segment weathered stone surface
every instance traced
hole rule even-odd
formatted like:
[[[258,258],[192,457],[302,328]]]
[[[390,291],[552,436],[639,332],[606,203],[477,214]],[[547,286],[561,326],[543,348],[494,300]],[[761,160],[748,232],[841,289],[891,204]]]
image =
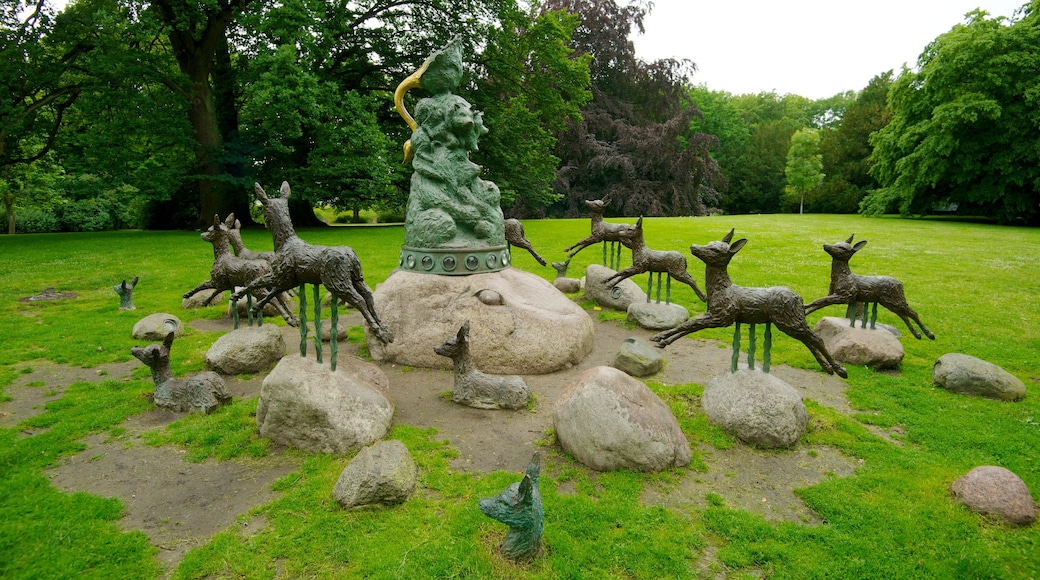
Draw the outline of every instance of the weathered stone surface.
[[[508,268],[498,272],[460,276],[438,276],[397,270],[375,290],[375,305],[385,325],[394,333],[394,342],[385,345],[373,339],[366,327],[371,355],[375,360],[420,367],[448,368],[452,361],[435,353],[434,348],[456,333],[465,321],[470,321],[471,356],[474,364],[485,372],[499,374],[544,374],[567,368],[581,361],[591,350],[593,342],[593,324],[587,313],[542,278],[513,268]],[[502,297],[503,305],[487,305],[477,297],[484,290],[494,291]]]
[[[863,365],[881,369],[898,368],[905,354],[902,344],[893,333],[880,327],[875,329],[851,327],[847,318],[824,317],[814,326],[814,331],[823,338],[826,347],[835,360],[854,365]]]
[[[208,349],[205,356],[207,365],[211,368],[227,375],[236,375],[246,373],[255,373],[267,370],[285,354],[286,346],[280,328],[272,324],[266,324],[262,326],[241,327],[222,336]]]
[[[567,293],[578,293],[581,289],[581,283],[579,279],[563,277],[554,279],[553,285],[562,292]]]
[[[188,298],[182,298],[182,308],[187,309],[193,309],[202,308],[204,303],[214,291],[211,290],[197,292]],[[207,306],[210,306],[222,304],[225,300],[226,292],[219,292]]]
[[[1026,387],[1022,381],[996,365],[969,355],[951,353],[941,356],[933,366],[933,381],[938,386],[962,394],[1001,400],[1020,400],[1026,396]]]
[[[643,377],[655,374],[663,368],[664,360],[659,349],[654,348],[651,344],[644,340],[630,337],[623,341],[615,357],[614,366],[618,369],[634,377]]]
[[[686,321],[689,317],[689,311],[682,305],[650,302],[634,302],[627,308],[627,317],[630,322],[634,322],[643,328],[654,330],[663,330],[673,328]]]
[[[667,405],[642,383],[617,369],[601,366],[587,370],[564,392],[554,406],[553,415],[555,433],[562,448],[582,463],[596,470],[637,469],[645,471],[658,471],[674,466],[683,466],[689,463],[691,456],[689,444]]]
[[[1025,483],[1013,472],[998,466],[981,466],[973,469],[951,484],[951,491],[955,498],[970,509],[979,513],[999,516],[1013,525],[1029,525],[1036,521],[1037,517],[1033,499]]]
[[[397,440],[376,442],[360,451],[347,465],[342,472],[333,490],[333,498],[343,507],[349,509],[370,506],[393,506],[404,502],[414,493],[417,483],[418,469],[411,455],[403,443]]]
[[[636,283],[629,279],[622,280],[613,288],[608,288],[605,280],[615,274],[615,270],[596,264],[587,266],[584,287],[584,295],[586,299],[591,300],[603,307],[625,312],[632,303],[645,303],[647,299],[645,294]]]
[[[720,375],[709,383],[702,396],[702,405],[707,415],[712,422],[745,442],[765,448],[788,447],[794,445],[805,431],[807,423],[807,412],[799,392],[777,377],[757,370],[744,370]]]
[[[174,315],[166,313],[154,313],[142,319],[135,324],[132,331],[132,338],[141,340],[156,341],[162,341],[172,331],[175,337],[181,337],[184,333],[184,326],[180,319]]]
[[[389,398],[387,377],[378,367],[357,359],[341,362],[335,371],[331,371],[328,364],[318,364],[314,360],[294,355],[283,357],[263,382],[257,411],[257,421],[260,434],[278,443],[313,452],[344,454],[361,448],[385,436],[392,422],[394,407]]]

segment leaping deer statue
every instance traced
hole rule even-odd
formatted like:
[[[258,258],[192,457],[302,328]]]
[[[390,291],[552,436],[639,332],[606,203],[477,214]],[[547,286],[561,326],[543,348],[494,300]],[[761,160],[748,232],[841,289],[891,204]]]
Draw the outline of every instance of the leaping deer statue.
[[[620,242],[618,232],[627,224],[616,224],[603,221],[603,214],[606,207],[609,203],[609,198],[601,200],[584,200],[585,205],[592,211],[591,220],[591,235],[564,249],[565,253],[569,251],[568,258],[572,258],[578,253],[585,248],[599,242],[604,242],[604,265],[607,265],[607,242],[612,242],[610,256],[610,267],[616,269],[620,268],[620,244],[617,248],[617,260],[613,248],[613,243]]]
[[[877,316],[877,305],[880,304],[901,318],[915,338],[921,339],[921,334],[911,323],[911,319],[919,325],[923,334],[934,341],[935,336],[921,321],[917,313],[906,301],[902,284],[899,280],[888,276],[862,276],[851,273],[849,261],[853,255],[865,246],[867,242],[862,240],[852,246],[853,234],[846,241],[833,244],[824,244],[823,248],[832,258],[831,279],[828,295],[809,303],[805,308],[806,314],[833,304],[849,304],[850,325],[855,326],[855,303],[863,303],[863,326],[866,325],[868,303],[874,304],[870,327],[874,329]]]
[[[688,271],[686,258],[676,251],[660,251],[647,248],[644,241],[641,216],[635,225],[622,227],[618,233],[621,243],[632,250],[632,266],[618,272],[603,281],[608,288],[612,288],[626,278],[646,272],[650,272],[650,280],[647,291],[647,298],[649,302],[653,280],[653,273],[658,273],[658,302],[660,299],[660,274],[668,274],[666,296],[666,302],[670,302],[670,283],[672,278],[689,285],[702,301],[708,300]]]
[[[382,324],[375,310],[371,289],[365,284],[361,264],[354,251],[348,246],[329,247],[312,245],[300,239],[296,234],[289,215],[288,200],[291,194],[288,182],[283,182],[280,189],[280,197],[269,197],[258,183],[254,186],[256,195],[263,205],[265,222],[272,232],[275,253],[271,273],[257,279],[232,297],[236,298],[257,288],[268,288],[272,293],[256,304],[253,309],[260,309],[273,296],[305,284],[322,285],[337,299],[341,299],[360,312],[376,338],[385,343],[393,342],[392,332]],[[305,296],[301,289],[301,313],[305,307]],[[301,341],[301,355],[305,352],[306,334]],[[335,306],[338,300],[333,300],[333,318],[336,316]],[[315,322],[316,331],[320,332],[320,321]],[[317,343],[320,363],[320,334]],[[316,310],[320,301],[316,290]],[[332,360],[335,368],[335,355]]]
[[[775,324],[779,330],[803,343],[812,353],[825,372],[847,378],[846,369],[835,361],[826,349],[822,338],[809,327],[805,318],[805,308],[801,296],[784,287],[754,288],[733,285],[727,271],[729,262],[746,243],[746,238],[730,243],[735,232],[731,230],[721,241],[715,241],[703,246],[691,245],[691,253],[706,264],[707,312],[696,317],[674,328],[657,333],[649,339],[662,349],[684,335],[707,328],[720,328],[735,324],[734,354],[731,369],[735,372],[739,347],[740,323],[752,324],[752,344],[749,355],[749,368],[753,368],[754,338],[754,324],[766,323],[763,371],[769,371],[770,324]]]

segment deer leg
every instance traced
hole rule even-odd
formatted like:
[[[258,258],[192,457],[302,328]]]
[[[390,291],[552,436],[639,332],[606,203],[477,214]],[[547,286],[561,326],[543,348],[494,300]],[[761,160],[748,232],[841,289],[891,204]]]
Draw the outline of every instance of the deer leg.
[[[874,301],[872,308],[871,316],[870,321],[870,330],[876,330],[876,324],[878,307],[878,303]]]
[[[762,371],[768,374],[770,369],[771,357],[772,334],[771,330],[773,325],[767,321],[764,336],[763,361]]]
[[[882,306],[896,314],[902,319],[911,332],[917,339],[921,339],[921,335],[911,323],[909,319],[913,319],[921,328],[921,329],[928,338],[934,340],[935,336],[921,321],[916,311],[912,308],[905,301],[902,305],[882,303]]]
[[[272,301],[276,306],[276,308],[285,321],[291,326],[295,327],[299,325],[299,321],[292,313],[285,299],[285,292],[276,294],[278,295]]]
[[[685,335],[707,328],[716,328],[728,326],[734,322],[733,318],[719,318],[708,313],[704,313],[697,317],[687,321],[671,329],[662,331],[650,337],[649,340],[656,343],[656,347],[663,348]]]
[[[375,309],[369,307],[370,301],[365,299],[353,286],[347,285],[347,287],[338,289],[333,292],[335,296],[344,298],[347,303],[359,310],[373,332],[377,338],[384,343],[389,343],[393,341],[393,334],[384,326],[375,313]]]
[[[670,305],[670,284],[672,277],[669,272],[666,279],[666,288],[665,303]],[[658,297],[659,299],[659,294]]]
[[[322,363],[322,351],[323,351],[321,339],[321,303],[320,284],[313,284],[314,306],[314,315],[315,335],[314,340],[316,352],[316,359],[319,364]]]
[[[338,353],[338,299],[334,297],[330,304],[331,310],[330,347],[330,364],[332,372],[336,370]]]
[[[686,270],[682,269],[683,270],[677,270],[673,272],[669,272],[670,276],[674,277],[678,281],[686,284],[690,286],[698,297],[703,302],[707,301],[706,295],[702,292],[697,283]]]
[[[300,351],[301,357],[306,357],[307,339],[308,332],[307,327],[307,318],[306,311],[307,307],[306,284],[301,283],[299,289],[298,298],[299,296],[300,320],[300,331],[301,335],[300,344]]]
[[[587,247],[601,240],[593,237],[588,237],[564,249],[565,252],[569,252],[568,257],[569,259],[574,257],[578,253]],[[573,248],[574,252],[570,252]]]
[[[732,346],[731,367],[731,373],[737,372],[739,359],[739,354],[741,338],[741,322],[736,322],[734,326],[734,330]]]
[[[845,298],[831,293],[830,295],[820,298],[811,302],[804,307],[805,314],[807,315],[822,308],[836,304],[845,303]]]
[[[647,303],[650,303],[651,301],[653,282],[653,277],[654,273],[650,272],[649,274],[647,290],[646,295],[647,293]]]
[[[754,365],[756,345],[756,324],[750,324],[748,358],[748,370],[754,370]]]
[[[614,274],[606,279],[604,283],[609,289],[614,287],[623,280],[643,272],[636,267],[632,266]],[[614,279],[613,283],[610,282]]]
[[[206,280],[198,285],[193,289],[183,294],[182,298],[186,299],[203,290],[216,288],[212,280]]]
[[[804,320],[790,324],[783,324],[779,321],[774,321],[779,330],[801,342],[809,349],[825,372],[829,374],[836,374],[843,378],[847,378],[847,372],[844,367],[835,361],[827,350],[821,337],[811,330]]]
[[[616,244],[616,265],[613,269],[620,269],[622,251],[623,245],[619,242],[612,242],[612,244]]]

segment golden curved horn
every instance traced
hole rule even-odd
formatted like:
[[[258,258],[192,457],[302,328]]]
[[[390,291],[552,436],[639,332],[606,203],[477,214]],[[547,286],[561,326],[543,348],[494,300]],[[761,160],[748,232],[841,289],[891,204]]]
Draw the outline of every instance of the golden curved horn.
[[[427,58],[419,69],[401,82],[395,91],[394,96],[394,100],[395,108],[408,125],[413,131],[417,128],[417,123],[404,106],[404,97],[410,89],[421,87],[421,77],[428,67],[431,59]],[[404,159],[403,164],[407,164],[412,159],[412,151],[410,139],[404,143]]]

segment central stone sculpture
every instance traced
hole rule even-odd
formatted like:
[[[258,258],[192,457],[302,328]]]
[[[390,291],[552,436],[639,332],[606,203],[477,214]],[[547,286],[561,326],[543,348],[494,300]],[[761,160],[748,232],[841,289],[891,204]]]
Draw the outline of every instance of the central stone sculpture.
[[[470,152],[478,150],[478,139],[487,132],[480,112],[474,110],[466,100],[452,92],[460,85],[463,73],[461,45],[456,40],[429,57],[417,71],[400,84],[395,93],[395,106],[414,132],[405,147],[406,164],[411,157],[413,168],[405,224],[405,242],[399,259],[403,269],[422,273],[460,275],[501,270],[509,266],[510,257],[505,238],[503,214],[500,205],[500,191],[494,183],[480,178],[481,167],[469,160]],[[431,94],[417,103],[414,120],[403,104],[407,91],[418,86]]]
[[[395,92],[395,107],[414,132],[404,147],[405,161],[413,165],[405,228],[405,238],[397,270],[375,290],[374,303],[395,338],[392,343],[369,339],[370,352],[375,360],[412,366],[446,368],[452,362],[433,351],[470,320],[470,353],[474,366],[495,374],[544,374],[576,365],[592,350],[593,322],[583,310],[542,277],[510,267],[511,259],[497,185],[479,177],[482,169],[468,159],[471,152],[476,151],[478,138],[487,132],[480,113],[453,92],[462,80],[462,47],[457,39],[428,58]],[[412,88],[429,93],[414,106],[415,118],[405,108],[405,97]]]

